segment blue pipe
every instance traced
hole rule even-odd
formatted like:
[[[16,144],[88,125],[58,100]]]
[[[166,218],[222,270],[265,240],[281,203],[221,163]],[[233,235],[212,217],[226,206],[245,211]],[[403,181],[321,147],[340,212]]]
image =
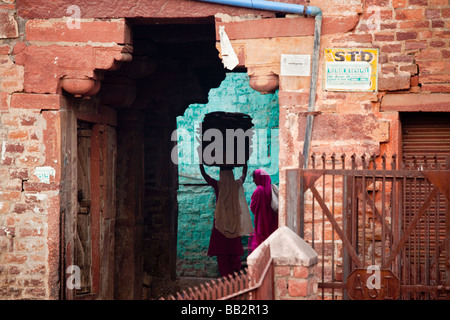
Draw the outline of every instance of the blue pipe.
[[[224,5],[228,5],[263,10],[295,14],[303,14],[315,17],[314,42],[312,62],[312,71],[310,85],[310,91],[308,107],[308,112],[306,122],[306,130],[303,150],[304,164],[304,168],[308,168],[309,153],[312,131],[314,117],[312,113],[315,109],[315,99],[317,88],[319,59],[320,53],[320,43],[322,20],[322,12],[320,8],[313,6],[306,6],[295,4],[291,4],[279,2],[263,0],[197,0],[197,1],[214,3]]]
[[[311,6],[305,6],[301,5],[270,1],[262,0],[198,0],[198,1],[215,3],[224,5],[228,5],[248,8],[255,9],[272,11],[295,14],[305,14],[309,16],[317,16],[322,14],[321,10],[317,7]]]

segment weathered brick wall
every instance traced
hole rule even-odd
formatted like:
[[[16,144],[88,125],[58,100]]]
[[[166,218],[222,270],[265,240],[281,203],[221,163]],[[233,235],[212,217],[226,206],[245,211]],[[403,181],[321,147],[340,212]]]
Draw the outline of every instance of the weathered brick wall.
[[[76,129],[73,124],[77,117],[95,123],[114,125],[114,113],[106,106],[100,115],[74,108],[73,101],[62,95],[62,90],[82,89],[79,95],[92,94],[99,89],[96,70],[113,68],[118,57],[114,52],[114,45],[127,42],[124,20],[119,25],[85,20],[84,29],[69,29],[64,19],[51,21],[25,20],[17,15],[15,1],[2,1],[0,5],[0,172],[1,176],[0,183],[0,298],[9,299],[57,299],[60,295],[59,279],[60,271],[60,249],[65,250],[66,266],[73,264],[73,223],[69,220],[65,221],[71,239],[66,239],[66,243],[61,244],[61,219],[65,214],[72,220],[76,199],[76,191],[73,187],[72,170],[76,152],[73,133]],[[108,296],[104,283],[108,282],[99,271],[93,278],[94,287],[100,295]],[[93,238],[100,240],[93,245],[103,251],[94,258],[94,264],[108,255],[109,251],[96,233]],[[85,45],[99,29],[105,40],[100,37],[97,41],[107,41],[99,47]],[[99,209],[108,219],[111,212],[98,196]],[[105,184],[98,187],[104,195]]]
[[[204,114],[215,111],[240,112],[251,115],[255,127],[254,152],[249,161],[248,174],[244,186],[248,204],[255,187],[251,175],[252,171],[258,168],[264,168],[271,176],[273,182],[278,184],[278,103],[277,94],[262,95],[249,87],[247,73],[228,73],[225,79],[218,88],[210,90],[209,101],[206,105],[200,104],[193,104],[187,109],[182,117],[178,117],[177,121],[181,139],[178,144],[179,152],[179,177],[178,204],[179,208],[177,260],[178,273],[183,276],[199,276],[214,277],[218,275],[216,259],[208,257],[207,253],[213,220],[215,204],[214,190],[208,186],[195,185],[205,183],[199,171],[195,141],[196,127],[203,120]],[[217,167],[206,167],[207,173],[217,180],[219,171]],[[244,250],[247,252],[248,237],[243,237]],[[234,171],[237,179],[242,173],[240,168]],[[272,128],[273,140],[269,135]],[[247,253],[241,258],[245,260]]]
[[[19,298],[41,298],[49,296],[49,290],[46,279],[48,278],[47,253],[48,248],[47,241],[48,231],[47,227],[48,207],[58,201],[57,194],[50,192],[40,192],[36,190],[31,182],[37,180],[34,174],[35,167],[44,165],[42,154],[45,148],[42,140],[45,127],[47,113],[41,113],[28,107],[24,110],[20,103],[14,103],[13,93],[22,91],[24,87],[24,67],[15,63],[15,54],[20,46],[20,41],[23,37],[23,26],[19,27],[19,20],[16,14],[14,1],[1,1],[0,6],[0,141],[1,148],[0,169],[0,299]]]

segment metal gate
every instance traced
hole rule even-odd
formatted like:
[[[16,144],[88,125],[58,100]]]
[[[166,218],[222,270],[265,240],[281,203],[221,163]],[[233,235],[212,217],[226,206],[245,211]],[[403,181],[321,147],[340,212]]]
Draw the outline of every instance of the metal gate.
[[[352,156],[348,160],[345,154],[339,157],[332,155],[312,156],[309,169],[287,169],[286,174],[286,196],[287,224],[311,245],[319,256],[319,289],[322,299],[450,299],[450,157],[446,163],[435,157],[408,158],[398,162],[396,155],[389,159],[385,156],[380,157]],[[300,168],[303,162],[300,158]]]

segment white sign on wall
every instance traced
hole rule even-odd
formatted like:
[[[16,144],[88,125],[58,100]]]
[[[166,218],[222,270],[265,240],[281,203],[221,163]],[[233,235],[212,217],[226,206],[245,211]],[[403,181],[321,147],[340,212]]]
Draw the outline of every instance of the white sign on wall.
[[[311,55],[286,54],[281,54],[281,62],[280,75],[285,76],[310,76]]]

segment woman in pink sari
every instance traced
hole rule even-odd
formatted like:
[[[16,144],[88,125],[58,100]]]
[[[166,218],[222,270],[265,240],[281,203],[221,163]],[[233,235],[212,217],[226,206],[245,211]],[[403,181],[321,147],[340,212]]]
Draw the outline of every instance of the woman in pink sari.
[[[253,180],[257,187],[253,194],[252,193],[250,208],[254,216],[254,232],[250,239],[250,252],[254,251],[263,241],[269,237],[271,233],[275,231],[278,227],[278,215],[273,210],[271,206],[271,199],[272,195],[271,184],[271,179],[267,172],[262,169],[256,169],[253,174]]]

